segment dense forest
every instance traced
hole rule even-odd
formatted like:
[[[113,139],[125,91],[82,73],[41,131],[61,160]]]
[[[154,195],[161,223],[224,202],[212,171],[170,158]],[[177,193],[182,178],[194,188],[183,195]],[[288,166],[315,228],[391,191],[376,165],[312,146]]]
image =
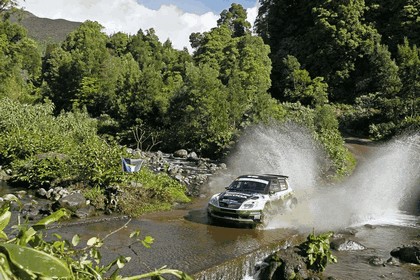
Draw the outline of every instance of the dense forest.
[[[119,174],[119,160],[122,146],[137,148],[171,151],[181,148],[196,152],[201,156],[219,159],[227,155],[245,128],[258,124],[271,125],[293,121],[307,128],[324,149],[331,160],[326,172],[340,176],[350,174],[355,162],[344,146],[343,135],[348,134],[381,140],[409,130],[419,130],[420,82],[420,2],[415,0],[326,0],[308,1],[260,0],[259,13],[253,30],[242,5],[234,4],[222,12],[216,26],[207,32],[190,34],[190,42],[194,52],[174,49],[170,41],[162,43],[152,29],[139,31],[135,34],[116,33],[108,36],[98,22],[86,21],[69,33],[63,42],[45,44],[30,38],[25,28],[18,22],[10,20],[11,15],[18,13],[14,0],[0,0],[0,165],[13,168],[15,180],[34,186],[82,182],[87,185],[100,188],[123,180]]]

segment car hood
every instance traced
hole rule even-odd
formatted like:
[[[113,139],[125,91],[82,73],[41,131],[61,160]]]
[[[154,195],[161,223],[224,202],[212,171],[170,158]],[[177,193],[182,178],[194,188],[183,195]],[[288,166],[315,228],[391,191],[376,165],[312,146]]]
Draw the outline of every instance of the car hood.
[[[258,199],[263,196],[260,194],[252,194],[242,193],[231,191],[225,191],[219,195],[219,203],[224,203],[228,205],[238,205],[238,207],[244,202],[252,198],[253,199]]]

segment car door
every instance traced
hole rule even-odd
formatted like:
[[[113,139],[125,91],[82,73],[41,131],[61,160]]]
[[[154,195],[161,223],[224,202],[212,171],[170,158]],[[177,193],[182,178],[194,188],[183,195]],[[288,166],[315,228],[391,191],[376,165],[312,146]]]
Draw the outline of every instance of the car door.
[[[284,206],[285,205],[285,201],[289,198],[290,193],[290,189],[289,188],[286,180],[277,179],[273,179],[270,185],[270,189],[269,200],[272,207],[280,208]]]

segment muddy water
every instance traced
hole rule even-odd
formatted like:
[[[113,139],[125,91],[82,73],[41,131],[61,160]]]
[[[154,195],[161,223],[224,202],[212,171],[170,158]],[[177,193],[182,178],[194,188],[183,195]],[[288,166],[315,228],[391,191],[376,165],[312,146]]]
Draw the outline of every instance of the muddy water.
[[[276,249],[294,242],[298,243],[306,236],[290,229],[282,229],[260,230],[211,225],[208,224],[204,207],[206,200],[201,200],[185,209],[146,216],[140,219],[133,219],[127,225],[128,218],[114,218],[108,221],[82,224],[64,224],[63,227],[50,230],[49,234],[56,232],[68,238],[77,233],[81,235],[82,240],[86,241],[93,236],[103,237],[114,231],[119,230],[108,238],[103,249],[104,261],[110,261],[119,255],[128,256],[133,259],[121,270],[125,276],[148,272],[166,265],[171,268],[182,270],[198,279],[252,279],[255,264]],[[352,252],[333,252],[339,259],[338,264],[330,264],[327,268],[325,275],[332,276],[342,280],[365,279],[419,279],[420,267],[407,265],[395,266],[384,266],[376,267],[369,264],[369,258],[375,256],[382,258],[385,262],[390,256],[390,251],[396,247],[408,244],[414,240],[420,241],[420,220],[415,216],[410,216],[410,224],[397,226],[393,225],[364,227],[357,228],[357,232],[353,239],[366,246],[368,250]],[[135,230],[140,230],[142,235],[150,235],[156,240],[150,249],[146,248],[138,243],[130,245],[133,241],[128,238],[129,234]]]
[[[129,256],[133,259],[124,267],[123,274],[132,275],[151,271],[166,265],[171,268],[179,269],[190,274],[194,274],[233,259],[253,252],[264,246],[279,243],[296,234],[294,230],[282,229],[268,231],[212,225],[207,224],[207,217],[204,206],[207,201],[201,200],[185,209],[145,216],[140,219],[133,219],[122,230],[121,228],[128,222],[128,218],[115,218],[109,221],[104,221],[96,223],[76,224],[69,224],[49,231],[50,236],[54,231],[65,237],[69,238],[75,233],[81,235],[82,240],[86,240],[90,237],[98,235],[102,237],[118,229],[120,230],[108,238],[103,252],[105,261],[109,261],[118,255]],[[132,241],[127,237],[135,230],[140,230],[142,236],[149,235],[154,238],[154,243],[151,248],[146,248],[137,243],[130,246]]]

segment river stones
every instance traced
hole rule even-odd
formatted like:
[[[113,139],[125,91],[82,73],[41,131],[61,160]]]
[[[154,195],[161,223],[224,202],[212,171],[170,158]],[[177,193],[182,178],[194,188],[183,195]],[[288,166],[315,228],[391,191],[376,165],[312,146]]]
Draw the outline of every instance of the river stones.
[[[366,248],[365,246],[355,241],[346,239],[347,238],[339,238],[331,241],[330,245],[332,249],[339,251],[352,251],[365,250]]]

